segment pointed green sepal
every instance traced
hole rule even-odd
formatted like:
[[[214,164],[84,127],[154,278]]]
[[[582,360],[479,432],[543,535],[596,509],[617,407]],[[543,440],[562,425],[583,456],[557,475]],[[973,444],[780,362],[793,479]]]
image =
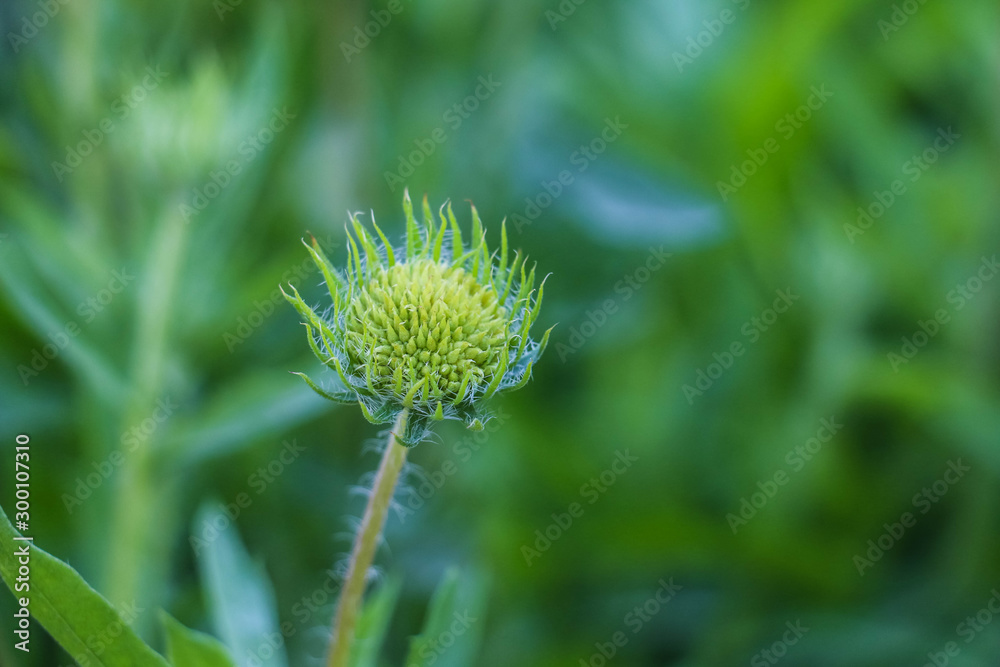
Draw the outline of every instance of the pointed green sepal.
[[[533,361],[529,361],[521,378],[514,384],[501,390],[504,392],[517,390],[526,385],[530,378],[533,364]]]
[[[435,262],[439,262],[441,259],[443,243],[446,231],[447,231],[447,225],[442,224],[433,240],[433,252],[432,256]]]
[[[418,383],[413,384],[403,399],[403,405],[407,408],[412,408],[414,399],[420,389],[427,382],[427,377],[423,376]]]
[[[418,414],[409,414],[402,434],[396,434],[396,440],[404,446],[411,448],[421,443],[427,436],[430,430],[428,423],[428,417]]]
[[[501,224],[501,238],[500,261],[497,272],[497,278],[504,281],[507,268],[509,250],[508,243],[508,239],[506,227],[506,217]]]
[[[465,374],[459,389],[453,402],[454,405],[460,405],[465,399],[470,387],[470,382],[474,374],[470,371]]]
[[[519,263],[523,264],[521,260],[520,251],[516,251],[514,259],[507,274],[506,278],[504,291],[500,299],[500,304],[506,304],[511,291]]]
[[[413,205],[408,192],[408,189],[404,189],[404,197],[403,206],[406,219],[406,257],[407,261],[411,261],[417,257],[417,254],[420,250],[421,243],[419,230],[413,214]]]
[[[533,355],[535,360],[540,359],[546,348],[549,342],[550,335],[553,330],[557,325],[553,325],[544,333],[542,338],[538,346]]]
[[[290,372],[294,375],[300,376],[314,392],[326,399],[339,403],[349,405],[360,403],[356,394],[348,390],[336,391],[329,391],[324,389],[319,386],[304,373],[300,372]]]
[[[457,256],[461,256],[464,252],[461,230],[454,215],[450,200],[447,204],[448,221],[452,231],[452,237],[451,241],[453,257]]]
[[[279,289],[286,300],[290,302],[303,317],[316,328],[320,328],[321,324],[321,319],[312,308],[307,305],[301,297],[294,285],[289,285],[293,293],[292,297],[286,293],[279,284]]]
[[[355,214],[351,219],[353,224],[355,233],[365,253],[365,262],[367,270],[367,274],[370,275],[373,268],[381,265],[381,258],[371,236],[367,232],[362,224],[358,220]]]
[[[369,399],[361,397],[358,402],[365,419],[371,423],[378,425],[393,421],[400,410],[387,403],[373,403],[373,405],[368,405]]]
[[[484,398],[490,398],[496,392],[506,373],[510,362],[509,355],[509,348],[510,340],[508,339],[500,356],[500,366],[494,378],[487,388],[484,394]]]
[[[396,264],[396,260],[393,248],[382,231],[377,224],[375,218],[373,210],[371,214],[372,218],[372,224],[379,237],[382,242],[383,248],[385,249],[387,261],[387,267],[391,268]]]
[[[343,285],[343,281],[335,268],[325,254],[315,237],[311,236],[311,245],[302,240],[303,243],[309,252],[314,262],[321,271],[324,277],[330,295],[334,305],[334,312],[339,314],[340,306],[340,290]]]

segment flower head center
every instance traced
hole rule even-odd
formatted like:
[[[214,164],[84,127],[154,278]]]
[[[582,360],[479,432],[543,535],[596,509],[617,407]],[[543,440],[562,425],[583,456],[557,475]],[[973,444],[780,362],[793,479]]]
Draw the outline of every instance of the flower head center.
[[[455,397],[467,380],[469,389],[490,381],[500,372],[507,334],[507,314],[491,284],[482,285],[463,268],[424,258],[388,267],[372,267],[370,277],[352,297],[346,316],[347,350],[352,367],[363,373],[380,393],[389,392],[401,397],[420,382],[425,397]]]

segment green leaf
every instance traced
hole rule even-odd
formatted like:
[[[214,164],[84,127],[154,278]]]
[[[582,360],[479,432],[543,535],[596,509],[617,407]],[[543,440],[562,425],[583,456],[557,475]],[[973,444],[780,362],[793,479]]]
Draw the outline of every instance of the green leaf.
[[[202,580],[208,591],[209,605],[215,628],[230,652],[242,662],[248,656],[257,656],[259,662],[253,661],[265,667],[287,667],[283,637],[280,632],[271,585],[262,568],[250,559],[240,539],[236,529],[218,509],[219,503],[204,503],[197,515],[195,526],[229,524],[211,540],[197,549]]]
[[[355,642],[351,654],[350,667],[377,667],[379,653],[383,644],[401,589],[402,582],[399,577],[393,577],[384,582],[365,604],[360,616],[356,630]]]
[[[488,584],[484,576],[478,575],[461,577],[457,569],[453,568],[447,571],[432,598],[421,634],[411,638],[410,648],[406,662],[407,667],[423,667],[433,664],[437,667],[463,667],[479,662],[476,658],[481,639],[486,603],[488,596]]]
[[[189,629],[165,612],[161,612],[161,620],[164,627],[167,640],[167,654],[171,664],[177,667],[235,667],[235,664],[224,645],[209,635]]]
[[[0,575],[13,592],[20,565],[16,552],[26,547],[30,558],[30,590],[15,592],[15,597],[28,599],[31,614],[78,663],[101,667],[168,666],[166,660],[147,645],[134,633],[126,619],[70,566],[27,541],[18,541],[19,534],[13,527],[4,511],[0,507]],[[39,638],[34,634],[28,648],[37,647]]]

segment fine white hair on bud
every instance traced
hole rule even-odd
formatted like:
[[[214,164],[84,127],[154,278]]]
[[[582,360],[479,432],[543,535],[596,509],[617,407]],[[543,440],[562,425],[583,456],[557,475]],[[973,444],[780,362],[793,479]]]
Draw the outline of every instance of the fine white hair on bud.
[[[545,350],[551,328],[536,342],[530,335],[542,302],[545,280],[534,290],[536,271],[518,251],[511,260],[505,224],[501,229],[501,249],[490,253],[478,213],[472,205],[471,241],[467,247],[449,202],[440,208],[438,224],[424,196],[422,223],[416,220],[408,191],[403,200],[406,223],[405,247],[394,248],[372,218],[373,236],[352,213],[347,231],[347,265],[341,272],[332,265],[314,238],[306,247],[324,276],[333,306],[321,315],[305,303],[293,285],[285,296],[304,318],[308,342],[317,359],[338,375],[337,387],[322,387],[303,373],[298,373],[317,394],[334,401],[359,405],[366,419],[377,424],[392,422],[402,410],[409,410],[405,433],[398,438],[409,447],[426,439],[431,421],[460,418],[472,430],[480,430],[490,417],[483,403],[496,394],[522,387],[530,378],[532,368]]]

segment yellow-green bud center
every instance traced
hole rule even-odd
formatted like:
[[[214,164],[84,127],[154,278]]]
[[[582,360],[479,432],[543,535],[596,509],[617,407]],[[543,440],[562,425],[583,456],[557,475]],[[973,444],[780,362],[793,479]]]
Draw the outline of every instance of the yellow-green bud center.
[[[426,377],[421,393],[428,397],[451,398],[457,395],[467,377],[469,389],[491,382],[496,374],[502,372],[500,361],[505,348],[507,315],[492,286],[481,284],[462,267],[451,266],[428,259],[420,259],[385,268],[381,266],[372,267],[370,278],[354,296],[346,314],[347,350],[352,367],[368,377],[378,392],[392,392],[401,397]]]

